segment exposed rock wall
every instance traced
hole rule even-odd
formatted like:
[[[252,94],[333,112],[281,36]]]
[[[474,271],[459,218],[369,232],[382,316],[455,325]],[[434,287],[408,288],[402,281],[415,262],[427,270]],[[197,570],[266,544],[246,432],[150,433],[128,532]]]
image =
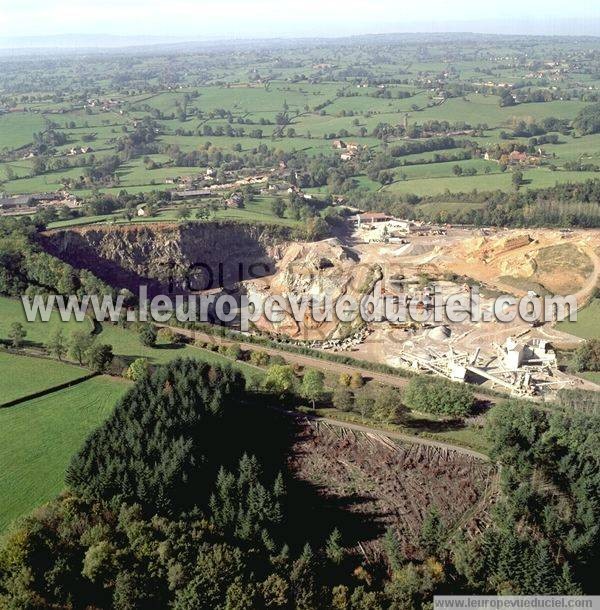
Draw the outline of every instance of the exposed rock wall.
[[[204,289],[233,286],[238,280],[270,275],[275,272],[276,262],[283,254],[287,235],[285,231],[266,226],[235,223],[208,223],[164,224],[154,223],[146,225],[108,226],[94,226],[46,232],[40,236],[43,247],[51,253],[78,268],[85,268],[116,288],[126,288],[137,294],[139,285],[146,284],[150,294],[193,291]]]
[[[283,296],[286,303],[293,301],[298,303],[301,298],[316,299],[317,311],[307,306],[301,321],[297,320],[289,306],[280,312],[279,319],[268,320],[263,317],[255,324],[260,330],[282,334],[305,340],[323,340],[337,337],[336,333],[341,329],[340,322],[336,316],[323,319],[320,314],[326,297],[334,307],[340,297],[347,295],[359,300],[365,290],[373,267],[369,265],[362,265],[334,238],[333,238],[315,243],[295,243],[288,246],[282,258],[277,264],[277,273],[264,279],[245,283],[245,291],[258,301],[265,300],[270,296]],[[352,327],[345,327],[346,332]]]
[[[311,243],[292,242],[286,230],[271,226],[216,222],[212,223],[156,223],[115,226],[95,226],[49,231],[39,235],[43,247],[52,254],[78,268],[86,269],[117,289],[125,288],[137,295],[141,285],[147,286],[149,296],[182,294],[212,290],[232,289],[237,293],[247,293],[260,301],[278,295],[296,302],[302,297],[316,297],[320,312],[325,296],[334,304],[343,294],[358,298],[371,288],[372,265],[362,265],[358,257],[334,239]],[[289,308],[281,312],[281,319],[270,321],[263,317],[256,324],[262,330],[309,340],[336,337],[338,332],[347,333],[352,327],[342,326],[337,317],[322,319],[309,306],[300,321],[295,320]]]

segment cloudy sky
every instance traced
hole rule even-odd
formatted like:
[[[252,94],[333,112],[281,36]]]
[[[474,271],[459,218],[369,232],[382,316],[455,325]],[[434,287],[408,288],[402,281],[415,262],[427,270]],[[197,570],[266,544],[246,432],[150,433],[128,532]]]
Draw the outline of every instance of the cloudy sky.
[[[179,36],[195,38],[303,36],[337,36],[350,34],[413,31],[471,31],[509,33],[600,34],[597,30],[600,19],[600,2],[596,0],[487,0],[422,0],[417,2],[405,0],[252,0],[104,0],[93,2],[86,0],[0,0],[0,37],[39,36],[66,34],[93,34]]]

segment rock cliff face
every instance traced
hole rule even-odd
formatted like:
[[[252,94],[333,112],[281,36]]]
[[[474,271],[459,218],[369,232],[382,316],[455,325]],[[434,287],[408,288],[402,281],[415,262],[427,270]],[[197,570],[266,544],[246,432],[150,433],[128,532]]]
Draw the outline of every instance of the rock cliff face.
[[[324,299],[329,299],[333,307],[342,296],[350,296],[358,300],[366,290],[370,289],[369,278],[372,272],[371,266],[360,264],[360,260],[334,238],[315,243],[293,243],[286,248],[283,257],[277,264],[277,272],[271,276],[245,283],[244,287],[247,293],[262,302],[271,296],[281,296],[287,305],[281,309],[276,319],[268,320],[264,317],[255,324],[260,330],[288,335],[294,338],[311,341],[337,337],[340,331],[348,332],[354,325],[342,325],[333,311],[331,318],[322,318]],[[290,300],[298,303],[302,297],[310,299],[311,303],[305,310],[301,320],[297,320],[289,304]],[[316,309],[311,306],[314,297]]]
[[[78,268],[86,268],[117,289],[126,288],[137,294],[139,285],[147,285],[149,294],[191,292],[222,287],[229,288],[239,281],[271,275],[275,272],[277,260],[283,256],[286,234],[268,227],[231,223],[190,223],[185,225],[156,223],[151,225],[88,227],[46,232],[41,237],[42,246],[52,254]]]
[[[51,231],[41,234],[40,239],[45,250],[76,267],[86,269],[117,289],[125,288],[137,295],[141,286],[147,286],[148,296],[194,293],[210,290],[220,292],[224,289],[239,294],[244,292],[264,302],[269,296],[279,296],[296,302],[303,297],[316,297],[317,309],[308,306],[301,321],[296,320],[290,307],[284,307],[278,320],[261,319],[255,325],[262,330],[308,340],[321,340],[347,333],[353,326],[342,325],[337,317],[322,319],[323,299],[327,296],[333,304],[344,295],[356,297],[371,289],[372,265],[361,265],[357,253],[345,248],[335,239],[312,243],[292,242],[285,231],[278,228],[234,223],[211,223],[165,224],[154,223],[146,225],[96,226]]]

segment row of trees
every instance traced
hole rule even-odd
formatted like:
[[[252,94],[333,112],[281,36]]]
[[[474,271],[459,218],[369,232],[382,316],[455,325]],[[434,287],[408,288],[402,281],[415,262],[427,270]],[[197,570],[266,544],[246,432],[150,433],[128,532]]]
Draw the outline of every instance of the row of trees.
[[[402,391],[390,386],[371,383],[365,385],[361,375],[357,373],[351,376],[342,374],[332,391],[328,391],[325,386],[325,378],[322,372],[308,368],[299,380],[293,368],[283,362],[269,365],[263,385],[265,389],[283,397],[287,394],[294,393],[308,400],[314,409],[316,402],[330,402],[338,410],[357,412],[364,420],[368,418],[387,423],[401,423],[408,420],[408,410],[448,417],[461,418],[471,414],[475,405],[474,395],[470,386],[428,376],[414,376]]]
[[[351,204],[361,209],[381,211],[404,218],[429,220],[437,222],[472,224],[479,226],[546,226],[573,227],[577,226],[590,228],[600,226],[600,180],[594,179],[579,183],[566,183],[543,189],[518,189],[522,182],[522,173],[518,182],[514,181],[515,192],[487,192],[475,190],[469,193],[453,193],[447,192],[439,196],[432,196],[425,198],[410,194],[393,196],[383,193],[351,193],[349,199]],[[429,202],[446,201],[481,203],[477,208],[462,209],[458,205],[455,211],[424,211],[414,205],[425,201]],[[519,178],[519,172],[513,173]]]
[[[600,103],[596,103],[585,107],[578,113],[573,123],[574,127],[583,135],[588,135],[598,133],[600,132]]]
[[[67,338],[62,329],[58,329],[49,336],[44,347],[47,353],[61,361],[68,355],[81,366],[86,366],[94,372],[102,373],[106,371],[112,362],[114,357],[111,345],[98,342],[95,336],[84,330],[75,330]],[[27,335],[27,330],[20,322],[11,323],[7,336],[11,346],[17,350],[24,346]]]

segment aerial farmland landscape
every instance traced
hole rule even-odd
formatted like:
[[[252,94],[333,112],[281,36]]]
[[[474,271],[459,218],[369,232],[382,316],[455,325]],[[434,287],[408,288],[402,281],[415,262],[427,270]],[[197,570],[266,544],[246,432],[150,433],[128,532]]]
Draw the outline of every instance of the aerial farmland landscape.
[[[549,3],[545,15],[510,0],[511,17],[464,0],[451,16],[445,3],[429,0],[404,12],[387,0],[375,2],[363,19],[357,2],[307,1],[292,24],[272,0],[250,7],[226,0],[230,23],[212,3],[143,7],[135,0],[84,8],[81,17],[59,2],[0,7],[0,610],[439,610],[450,596],[597,602],[600,543],[600,13],[587,2]],[[214,28],[206,36],[191,15]],[[131,28],[117,23],[117,15],[129,16]]]

